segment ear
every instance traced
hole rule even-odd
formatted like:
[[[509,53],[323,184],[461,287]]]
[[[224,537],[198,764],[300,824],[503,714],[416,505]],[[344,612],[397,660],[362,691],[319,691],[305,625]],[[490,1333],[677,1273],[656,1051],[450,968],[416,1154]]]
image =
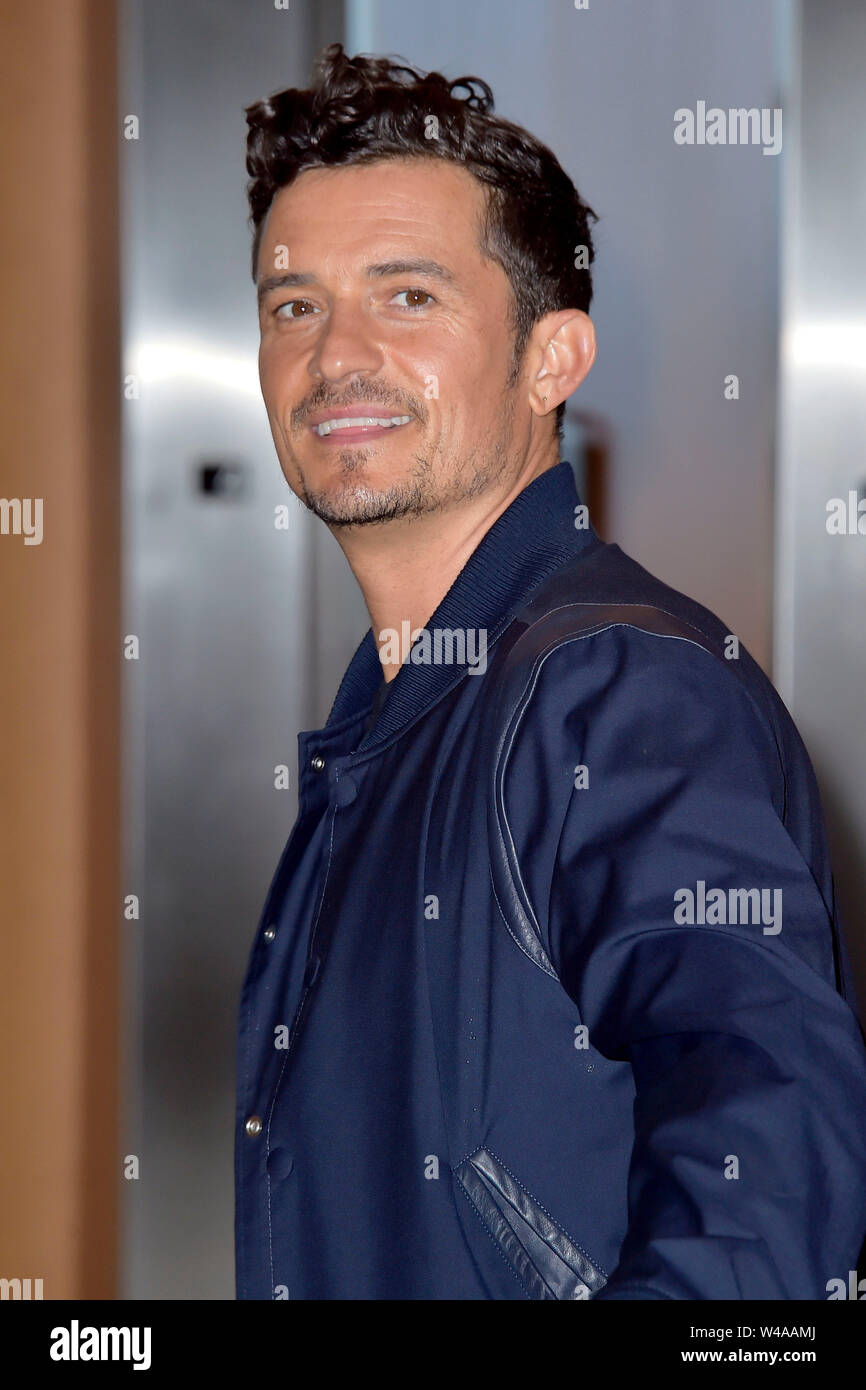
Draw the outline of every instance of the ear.
[[[535,324],[528,343],[526,357],[529,369],[529,403],[532,410],[542,418],[553,411],[577,389],[586,377],[596,357],[596,340],[593,322],[585,312],[578,310],[561,310],[547,315]]]

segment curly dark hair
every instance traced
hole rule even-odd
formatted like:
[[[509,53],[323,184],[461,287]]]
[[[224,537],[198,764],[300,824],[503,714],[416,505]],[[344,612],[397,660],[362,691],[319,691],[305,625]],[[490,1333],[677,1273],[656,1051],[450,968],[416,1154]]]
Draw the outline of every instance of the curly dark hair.
[[[518,125],[492,115],[494,103],[491,87],[478,77],[463,77],[450,81],[438,72],[425,73],[384,57],[348,56],[338,42],[325,48],[315,67],[313,85],[307,89],[289,88],[247,107],[247,193],[253,230],[252,273],[255,281],[263,224],[275,194],[307,169],[356,164],[400,157],[446,158],[469,170],[488,190],[480,242],[482,255],[499,263],[511,282],[514,347],[511,384],[516,380],[529,334],[537,321],[549,312],[571,307],[588,312],[592,296],[591,262],[595,256],[589,222],[598,220],[550,149]],[[557,433],[561,433],[564,402],[556,410]]]

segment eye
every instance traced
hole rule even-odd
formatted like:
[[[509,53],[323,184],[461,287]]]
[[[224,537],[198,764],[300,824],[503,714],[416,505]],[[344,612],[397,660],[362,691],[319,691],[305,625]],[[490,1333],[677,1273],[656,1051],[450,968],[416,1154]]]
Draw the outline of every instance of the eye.
[[[294,300],[285,302],[277,307],[274,312],[276,317],[289,318],[298,318],[306,316],[312,311],[319,312],[309,301],[298,299]],[[293,312],[296,308],[302,311],[298,313],[292,312],[285,314],[282,311],[287,309]]]
[[[395,299],[402,295],[409,296],[411,300],[421,296],[425,301],[433,302],[433,296],[423,289],[415,288],[410,288],[398,292],[394,297]],[[411,302],[401,307],[412,309],[417,309],[426,307],[426,303]]]

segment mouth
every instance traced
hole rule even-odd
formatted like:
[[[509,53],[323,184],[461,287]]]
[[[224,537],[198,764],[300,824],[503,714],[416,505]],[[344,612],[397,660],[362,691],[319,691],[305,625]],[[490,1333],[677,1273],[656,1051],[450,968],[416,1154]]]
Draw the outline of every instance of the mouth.
[[[349,416],[336,416],[323,419],[311,425],[310,430],[314,437],[325,442],[345,443],[373,439],[398,430],[411,423],[413,417],[409,415],[365,415],[360,414]]]

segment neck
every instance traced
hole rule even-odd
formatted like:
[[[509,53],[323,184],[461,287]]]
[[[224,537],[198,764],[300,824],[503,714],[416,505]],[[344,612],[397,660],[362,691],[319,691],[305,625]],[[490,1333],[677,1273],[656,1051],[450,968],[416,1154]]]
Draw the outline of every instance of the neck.
[[[425,626],[488,530],[532,480],[558,463],[556,443],[546,456],[527,461],[517,476],[510,476],[477,497],[466,498],[425,515],[405,517],[384,522],[331,528],[345,554],[362,591],[370,617],[386,681],[394,680],[402,661],[393,660],[394,644],[388,633],[401,634],[407,621],[409,634]]]

